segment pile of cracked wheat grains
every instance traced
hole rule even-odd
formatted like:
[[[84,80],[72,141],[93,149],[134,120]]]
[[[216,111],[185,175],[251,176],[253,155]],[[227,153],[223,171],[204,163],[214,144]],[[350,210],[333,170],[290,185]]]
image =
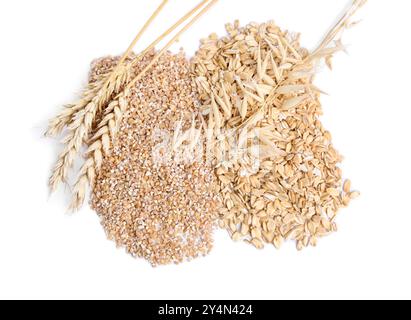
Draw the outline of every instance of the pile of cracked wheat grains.
[[[140,54],[129,53],[124,57],[104,57],[93,62],[87,88],[79,101],[66,107],[60,115],[51,121],[47,135],[56,136],[67,130],[64,147],[49,182],[53,191],[59,183],[68,181],[68,172],[82,147],[86,146],[85,161],[74,187],[72,209],[78,210],[84,201],[88,185],[91,189],[90,202],[109,238],[133,256],[144,258],[154,266],[187,261],[209,253],[213,245],[213,231],[219,227],[226,230],[234,241],[242,240],[261,250],[268,243],[279,249],[284,240],[294,240],[298,250],[317,244],[317,240],[337,230],[336,218],[340,209],[347,206],[359,193],[351,190],[351,182],[343,179],[339,165],[342,158],[333,145],[331,135],[321,123],[322,108],[320,101],[321,92],[313,83],[318,64],[323,61],[331,67],[331,57],[343,48],[336,35],[346,28],[355,11],[351,10],[315,51],[310,52],[300,45],[299,36],[280,29],[274,22],[249,24],[243,27],[237,22],[226,25],[227,35],[221,38],[214,34],[203,40],[195,56],[189,61],[183,52],[174,54],[166,50],[156,51],[152,46]],[[353,1],[353,8],[362,6],[363,1]]]

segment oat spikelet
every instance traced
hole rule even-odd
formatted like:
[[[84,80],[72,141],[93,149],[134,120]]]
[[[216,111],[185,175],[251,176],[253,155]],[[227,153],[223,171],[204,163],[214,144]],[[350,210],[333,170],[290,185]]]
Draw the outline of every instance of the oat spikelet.
[[[318,47],[310,53],[303,59],[294,65],[286,76],[277,77],[277,85],[273,87],[271,91],[260,108],[249,117],[245,122],[241,124],[240,129],[246,126],[258,116],[258,112],[267,112],[267,107],[273,104],[281,93],[278,89],[284,89],[284,87],[293,88],[289,85],[294,85],[294,89],[286,93],[295,97],[290,100],[286,100],[283,105],[283,108],[294,107],[305,101],[309,100],[315,96],[311,91],[322,92],[314,87],[302,90],[293,83],[308,77],[313,81],[315,74],[315,68],[318,63],[323,60],[331,70],[332,66],[332,59],[335,54],[344,50],[344,46],[341,41],[342,33],[352,25],[352,18],[362,6],[364,6],[367,0],[353,0],[351,5],[345,12],[341,18],[326,35]]]
[[[103,161],[103,154],[108,155],[110,150],[111,144],[114,140],[118,130],[123,115],[127,108],[127,104],[126,93],[117,100],[112,101],[107,109],[114,110],[107,114],[98,127],[99,130],[91,140],[91,144],[86,153],[86,160],[80,172],[79,177],[73,189],[73,195],[72,202],[69,209],[72,211],[76,211],[80,209],[84,203],[88,186],[93,186],[95,180],[96,174],[100,169]]]
[[[360,8],[366,4],[367,0],[352,0],[352,4],[349,8],[344,14],[323,40],[316,50],[311,54],[311,57],[316,57],[318,53],[322,50],[328,47],[330,43],[339,37],[343,31],[349,28],[352,24],[351,20],[356,13]]]

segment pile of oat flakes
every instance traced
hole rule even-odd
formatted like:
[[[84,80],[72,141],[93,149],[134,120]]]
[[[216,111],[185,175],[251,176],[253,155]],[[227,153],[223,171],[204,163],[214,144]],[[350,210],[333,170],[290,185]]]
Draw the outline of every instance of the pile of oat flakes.
[[[284,240],[295,240],[298,249],[317,244],[317,239],[337,230],[335,219],[339,209],[348,205],[350,200],[359,194],[350,191],[350,181],[346,182],[342,191],[342,174],[338,164],[343,160],[332,144],[331,135],[323,126],[319,119],[322,112],[319,90],[313,84],[313,63],[307,63],[310,53],[299,45],[299,36],[282,30],[273,22],[260,24],[254,23],[242,27],[237,23],[227,25],[228,36],[219,39],[215,34],[203,40],[200,48],[192,62],[192,68],[199,90],[203,110],[214,133],[210,149],[219,161],[214,163],[219,183],[218,192],[224,205],[219,214],[221,227],[226,228],[235,241],[242,239],[261,249],[267,243],[279,248]],[[250,144],[259,148],[254,156]],[[233,146],[237,146],[235,151],[227,157]]]

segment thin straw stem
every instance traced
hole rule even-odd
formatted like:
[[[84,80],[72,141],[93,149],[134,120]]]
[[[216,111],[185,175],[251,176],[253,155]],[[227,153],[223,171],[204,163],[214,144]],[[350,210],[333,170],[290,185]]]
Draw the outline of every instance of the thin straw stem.
[[[134,48],[137,43],[141,38],[145,32],[160,13],[169,0],[163,0],[159,7],[158,7],[152,15],[147,21],[139,32],[134,39],[126,51],[123,55],[118,64],[118,66],[121,66],[128,57]]]
[[[186,21],[196,12],[206,3],[210,0],[204,0],[200,3],[190,11],[181,18],[172,26],[167,30],[152,43],[142,52],[138,56],[143,56],[152,49],[158,44],[166,37],[169,35],[183,23]],[[138,61],[138,57],[132,61],[131,65],[135,65]]]
[[[126,91],[130,89],[135,83],[141,79],[144,75],[162,56],[181,36],[184,33],[201,17],[214,5],[219,1],[217,0],[213,0],[205,7],[189,22],[169,41],[161,51],[157,54],[146,68],[129,83],[124,91]]]

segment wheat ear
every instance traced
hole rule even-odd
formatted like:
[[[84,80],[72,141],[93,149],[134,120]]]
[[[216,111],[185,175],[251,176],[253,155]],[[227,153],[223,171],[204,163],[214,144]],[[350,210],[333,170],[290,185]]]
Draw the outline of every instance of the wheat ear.
[[[110,115],[110,119],[108,120],[107,125],[102,127],[93,138],[94,142],[89,147],[86,153],[87,158],[81,169],[78,179],[73,189],[73,197],[69,209],[72,211],[78,210],[84,204],[87,187],[94,184],[96,173],[101,169],[103,158],[103,153],[108,155],[111,143],[114,139],[121,122],[122,116],[127,108],[126,94],[110,103],[110,108],[114,109]]]
[[[68,126],[69,132],[63,142],[66,146],[60,155],[49,180],[49,185],[51,192],[55,191],[61,183],[66,181],[69,169],[73,166],[73,163],[83,144],[88,138],[89,133],[91,132],[94,120],[97,113],[107,103],[114,93],[118,93],[122,89],[122,85],[127,82],[130,76],[131,68],[122,64],[129,56],[134,46],[143,34],[158,15],[168,1],[164,0],[148,20],[143,27],[124,54],[116,68],[110,75],[105,83],[87,105],[82,109],[78,106],[79,111],[76,112],[75,118],[72,123]],[[51,133],[59,130],[50,129]],[[59,129],[62,128],[60,123]]]
[[[56,137],[60,135],[63,131],[72,121],[75,114],[79,111],[85,108],[97,94],[98,92],[104,84],[106,79],[103,75],[100,80],[95,83],[91,83],[87,85],[87,88],[83,91],[82,96],[78,101],[72,104],[68,104],[63,107],[63,109],[59,115],[49,121],[47,130],[44,135],[48,137]]]
[[[82,96],[76,103],[64,105],[63,109],[59,115],[49,121],[48,128],[44,136],[51,137],[56,137],[60,135],[64,129],[66,127],[72,123],[77,112],[85,108],[97,94],[98,92],[103,86],[110,73],[115,69],[111,68],[109,72],[103,74],[97,75],[97,80],[91,83],[88,83],[87,88],[83,91]]]
[[[213,0],[196,15],[185,27],[181,29],[151,61],[149,65],[142,70],[129,84],[123,92],[109,105],[107,109],[112,111],[106,114],[98,128],[99,130],[91,140],[91,145],[88,150],[86,160],[82,168],[78,179],[73,189],[73,197],[69,210],[74,211],[79,210],[84,203],[88,185],[92,187],[97,172],[101,167],[101,162],[103,154],[108,154],[112,142],[117,134],[119,125],[123,115],[127,108],[127,96],[130,88],[146,74],[154,65],[180,37],[186,31],[203,15],[219,0]],[[202,7],[198,6],[190,12],[194,13],[196,8]],[[203,4],[209,1],[203,1]]]
[[[151,16],[144,25],[121,58],[115,69],[109,74],[106,80],[96,85],[94,89],[90,92],[87,88],[82,98],[77,103],[66,106],[59,115],[49,121],[49,125],[45,135],[49,137],[57,137],[64,129],[64,128],[70,125],[73,115],[79,111],[84,109],[92,100],[96,96],[100,96],[101,98],[98,102],[98,108],[100,108],[107,103],[114,93],[118,93],[127,80],[131,68],[123,65],[127,58],[128,58],[137,42],[139,41],[144,33],[159,14],[169,0],[164,0]]]

